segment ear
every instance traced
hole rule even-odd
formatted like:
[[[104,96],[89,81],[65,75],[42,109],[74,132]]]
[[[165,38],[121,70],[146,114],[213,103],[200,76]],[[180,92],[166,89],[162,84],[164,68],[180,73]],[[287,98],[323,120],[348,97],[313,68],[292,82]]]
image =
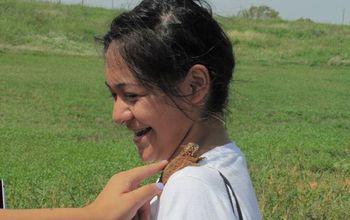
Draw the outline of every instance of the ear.
[[[210,78],[208,69],[203,65],[200,64],[196,64],[190,68],[185,78],[184,82],[186,87],[187,87],[186,90],[191,94],[190,98],[190,102],[193,104],[198,105],[204,104],[209,91],[210,85]]]

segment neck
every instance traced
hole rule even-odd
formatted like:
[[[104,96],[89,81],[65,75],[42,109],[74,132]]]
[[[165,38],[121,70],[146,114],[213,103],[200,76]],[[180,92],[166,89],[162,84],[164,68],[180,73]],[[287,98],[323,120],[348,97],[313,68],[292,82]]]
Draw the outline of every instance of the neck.
[[[227,133],[223,122],[214,118],[210,118],[200,121],[195,121],[177,149],[173,154],[169,160],[173,159],[175,157],[179,154],[181,150],[180,145],[186,145],[191,142],[198,144],[200,147],[199,154],[202,154],[216,147],[216,146],[220,146],[225,144],[229,142],[230,140]]]

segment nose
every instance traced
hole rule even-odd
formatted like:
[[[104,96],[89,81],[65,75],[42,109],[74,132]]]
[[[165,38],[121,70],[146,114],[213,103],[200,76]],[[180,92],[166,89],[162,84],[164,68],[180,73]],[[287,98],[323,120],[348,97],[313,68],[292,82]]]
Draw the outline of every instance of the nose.
[[[113,108],[112,118],[114,122],[121,125],[130,120],[133,116],[131,111],[128,105],[121,99],[117,97],[116,97]]]

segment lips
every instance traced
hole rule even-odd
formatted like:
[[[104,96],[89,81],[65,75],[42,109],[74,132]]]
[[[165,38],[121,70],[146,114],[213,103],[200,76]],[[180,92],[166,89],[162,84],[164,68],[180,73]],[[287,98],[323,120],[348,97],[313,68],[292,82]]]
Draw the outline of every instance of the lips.
[[[146,127],[148,128],[145,128],[134,133],[134,137],[133,140],[135,144],[139,144],[144,136],[148,134],[152,129],[151,127]]]
[[[135,136],[138,137],[144,136],[146,134],[153,129],[151,127],[147,127],[147,128],[141,130],[137,132],[135,132]]]

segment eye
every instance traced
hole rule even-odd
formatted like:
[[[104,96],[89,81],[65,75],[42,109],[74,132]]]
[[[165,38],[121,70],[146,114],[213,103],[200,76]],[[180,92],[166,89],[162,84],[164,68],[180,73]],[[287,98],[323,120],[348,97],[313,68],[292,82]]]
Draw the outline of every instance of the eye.
[[[124,96],[125,100],[129,102],[133,102],[137,101],[137,100],[139,96],[139,95],[132,93],[125,93]]]

